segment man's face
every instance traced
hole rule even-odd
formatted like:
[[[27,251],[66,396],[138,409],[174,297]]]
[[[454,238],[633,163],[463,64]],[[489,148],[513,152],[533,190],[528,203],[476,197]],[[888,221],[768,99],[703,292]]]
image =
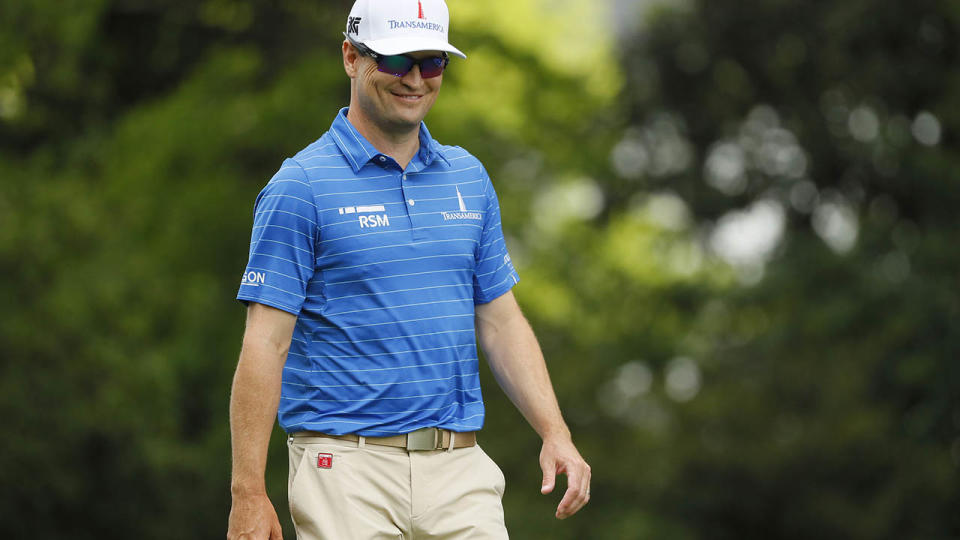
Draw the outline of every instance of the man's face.
[[[357,105],[370,122],[386,132],[403,132],[419,128],[419,125],[436,101],[442,82],[443,75],[426,79],[421,77],[419,66],[415,65],[405,76],[399,77],[378,71],[376,62],[370,57],[357,54],[354,48],[353,53],[358,55],[354,60],[354,78]],[[408,54],[418,59],[439,55],[434,51],[422,51]]]

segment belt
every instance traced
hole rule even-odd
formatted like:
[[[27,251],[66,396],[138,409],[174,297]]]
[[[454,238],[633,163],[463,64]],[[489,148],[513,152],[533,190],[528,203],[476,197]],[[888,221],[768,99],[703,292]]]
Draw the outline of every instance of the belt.
[[[444,429],[432,427],[428,428],[422,428],[406,434],[384,437],[362,437],[365,443],[377,445],[404,448],[409,451],[420,451],[441,450],[450,448],[450,441],[453,437],[453,448],[471,447],[476,445],[476,432],[454,432]],[[356,442],[360,442],[361,437],[356,434],[333,435],[320,432],[308,431],[299,431],[290,436],[295,438],[306,437],[316,437],[337,439]]]

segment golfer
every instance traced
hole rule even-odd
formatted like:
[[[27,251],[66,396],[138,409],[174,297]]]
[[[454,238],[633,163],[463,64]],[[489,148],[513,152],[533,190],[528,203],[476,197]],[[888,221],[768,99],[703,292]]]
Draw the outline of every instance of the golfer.
[[[448,42],[449,14],[444,0],[357,0],[348,18],[342,50],[344,70],[351,81],[350,106],[339,111],[326,134],[286,161],[256,198],[250,253],[237,298],[248,305],[245,331],[230,402],[233,467],[228,539],[280,539],[281,527],[264,485],[267,450],[275,415],[289,436],[289,508],[299,539],[507,539],[502,502],[505,477],[481,448],[484,409],[479,380],[478,339],[498,383],[542,439],[542,493],[553,491],[558,473],[567,475],[567,488],[555,513],[560,520],[574,514],[589,501],[590,469],[578,452],[561,415],[538,342],[510,291],[519,282],[502,235],[498,198],[484,165],[463,149],[434,141],[423,120],[438,97],[450,56],[467,57]]]

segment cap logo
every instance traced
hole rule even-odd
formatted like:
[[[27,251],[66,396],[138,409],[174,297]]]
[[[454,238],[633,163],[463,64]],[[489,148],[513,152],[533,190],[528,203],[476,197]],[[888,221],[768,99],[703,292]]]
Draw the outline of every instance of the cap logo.
[[[444,33],[446,28],[442,25],[437,23],[427,21],[411,20],[406,21],[388,20],[387,23],[390,30],[401,29],[420,29]]]
[[[418,9],[419,7],[418,18],[421,19],[425,19],[425,18],[422,6],[422,1],[418,0]]]
[[[347,28],[347,34],[359,34],[359,27],[362,17],[348,17]]]

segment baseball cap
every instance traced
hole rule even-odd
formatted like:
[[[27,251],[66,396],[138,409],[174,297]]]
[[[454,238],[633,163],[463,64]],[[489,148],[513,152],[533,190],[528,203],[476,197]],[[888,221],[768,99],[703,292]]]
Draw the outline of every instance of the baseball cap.
[[[345,36],[368,47],[377,53],[387,56],[429,50],[444,51],[466,59],[466,55],[449,43],[448,35],[449,23],[449,10],[444,0],[356,0],[348,18]]]

